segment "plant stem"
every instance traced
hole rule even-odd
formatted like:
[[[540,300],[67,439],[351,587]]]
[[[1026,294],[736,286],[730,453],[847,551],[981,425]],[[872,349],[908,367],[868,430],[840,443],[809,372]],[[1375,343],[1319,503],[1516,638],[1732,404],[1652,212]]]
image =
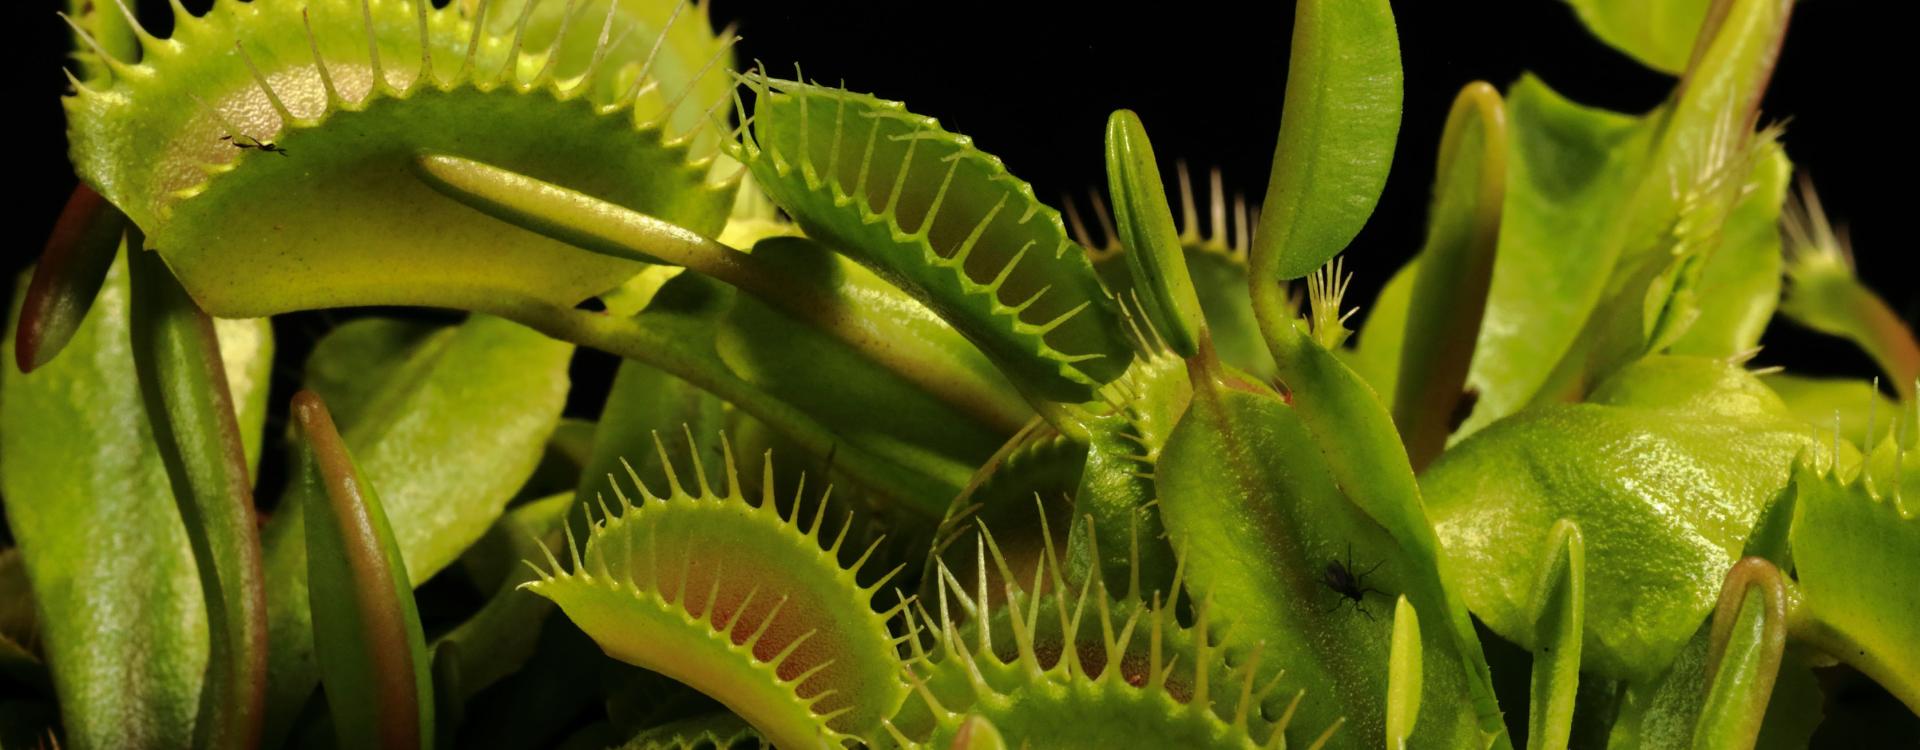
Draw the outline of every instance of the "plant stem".
[[[1004,432],[1016,431],[1026,416],[1003,392],[957,368],[931,368],[926,360],[914,357],[916,350],[882,338],[865,319],[872,312],[846,303],[829,289],[822,289],[758,256],[722,244],[683,227],[595,197],[491,165],[454,156],[431,154],[416,159],[417,171],[424,182],[452,198],[489,215],[528,230],[602,255],[641,262],[679,265],[732,286],[821,331],[954,408]]]
[[[902,502],[903,506],[929,519],[939,519],[967,477],[931,477],[905,469],[845,439],[800,410],[738,377],[714,356],[691,348],[685,341],[703,334],[696,330],[683,331],[687,336],[673,335],[669,325],[651,325],[641,319],[561,309],[539,304],[527,304],[495,312],[558,339],[602,350],[649,365],[706,390],[779,431],[816,456],[834,455],[834,469],[842,470],[869,487]]]

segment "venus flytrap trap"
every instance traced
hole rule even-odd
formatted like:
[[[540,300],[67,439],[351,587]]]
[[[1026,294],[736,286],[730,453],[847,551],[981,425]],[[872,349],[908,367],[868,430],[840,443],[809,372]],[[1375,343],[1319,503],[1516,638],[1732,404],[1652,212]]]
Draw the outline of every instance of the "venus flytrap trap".
[[[1370,307],[1345,298],[1353,275],[1389,277],[1374,259],[1341,256],[1379,200],[1400,132],[1402,34],[1386,1],[1300,0],[1268,189],[1257,212],[1214,172],[1204,201],[1180,162],[1175,208],[1142,118],[1117,109],[1105,129],[1106,194],[1056,212],[996,156],[898,100],[734,66],[732,29],[715,30],[704,5],[662,0],[224,0],[159,39],[134,23],[133,0],[71,4],[74,56],[66,108],[78,189],[14,311],[0,383],[0,487],[15,548],[1,552],[0,650],[0,738],[75,747],[700,747],[1734,748],[1807,746],[1824,716],[1817,670],[1866,680],[1920,712],[1913,497],[1920,496],[1920,357],[1911,330],[1860,282],[1811,190],[1790,201],[1786,137],[1757,111],[1793,6],[1786,0],[1571,3],[1600,38],[1678,81],[1665,104],[1637,116],[1579,106],[1534,78],[1462,89],[1437,144],[1425,245]],[[256,487],[273,342],[265,315],[370,304],[444,308],[465,318],[363,316],[327,333],[296,377],[289,486]],[[1817,379],[1748,368],[1774,311],[1865,348],[1892,383]],[[561,419],[577,345],[624,358],[596,423]]]

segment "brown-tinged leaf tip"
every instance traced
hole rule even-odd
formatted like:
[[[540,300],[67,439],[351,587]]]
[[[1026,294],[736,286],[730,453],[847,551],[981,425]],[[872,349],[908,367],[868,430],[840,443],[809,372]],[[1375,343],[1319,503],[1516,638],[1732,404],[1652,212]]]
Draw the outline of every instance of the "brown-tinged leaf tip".
[[[111,265],[126,225],[126,217],[85,184],[78,185],[59,217],[45,247],[22,302],[16,338],[16,364],[24,374],[45,364],[62,350],[80,326]]]

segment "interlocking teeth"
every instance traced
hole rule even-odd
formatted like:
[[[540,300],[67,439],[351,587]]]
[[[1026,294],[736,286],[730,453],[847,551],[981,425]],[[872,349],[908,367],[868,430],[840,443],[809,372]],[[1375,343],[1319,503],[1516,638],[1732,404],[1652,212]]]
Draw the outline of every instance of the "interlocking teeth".
[[[750,117],[743,103],[735,153],[772,197],[812,235],[889,278],[966,333],[1026,390],[1051,400],[1080,402],[1125,370],[1132,350],[1116,323],[1115,303],[1092,270],[1085,251],[1071,240],[1058,214],[1035,199],[1030,186],[1008,174],[998,159],[975,148],[970,139],[943,130],[937,121],[907,112],[902,105],[839,89],[751,74],[739,78],[755,99]]]
[[[804,493],[782,512],[769,478],[756,505],[743,496],[730,444],[723,442],[725,488],[712,487],[694,449],[695,488],[684,487],[669,464],[665,492],[656,494],[628,467],[633,495],[614,483],[618,506],[591,523],[584,549],[569,541],[569,566],[549,551],[547,568],[526,588],[551,599],[612,656],[666,674],[716,698],[781,746],[812,746],[874,736],[906,695],[888,622],[905,611],[905,603],[878,614],[871,603],[899,568],[864,586],[857,581],[881,540],[873,541],[855,563],[843,567],[839,562],[847,526],[830,542],[823,536],[826,496],[818,497],[813,514],[803,513]],[[655,437],[663,463],[668,454]]]

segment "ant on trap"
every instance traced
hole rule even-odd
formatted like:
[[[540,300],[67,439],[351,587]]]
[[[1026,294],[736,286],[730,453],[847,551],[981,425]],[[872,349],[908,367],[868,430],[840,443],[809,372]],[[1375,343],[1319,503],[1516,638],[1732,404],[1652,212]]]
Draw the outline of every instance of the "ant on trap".
[[[1378,590],[1364,585],[1364,578],[1376,571],[1385,560],[1378,562],[1363,572],[1355,573],[1353,569],[1351,544],[1349,542],[1345,564],[1337,559],[1331,561],[1326,565],[1323,575],[1322,583],[1342,597],[1328,613],[1332,613],[1351,600],[1356,611],[1372,620],[1372,615],[1364,608],[1364,596],[1368,593],[1385,594]]]
[[[271,142],[264,142],[250,136],[241,135],[237,138],[232,135],[222,135],[219,140],[230,142],[233,146],[243,149],[254,149],[268,153],[276,153],[284,157],[288,155],[287,150]]]

